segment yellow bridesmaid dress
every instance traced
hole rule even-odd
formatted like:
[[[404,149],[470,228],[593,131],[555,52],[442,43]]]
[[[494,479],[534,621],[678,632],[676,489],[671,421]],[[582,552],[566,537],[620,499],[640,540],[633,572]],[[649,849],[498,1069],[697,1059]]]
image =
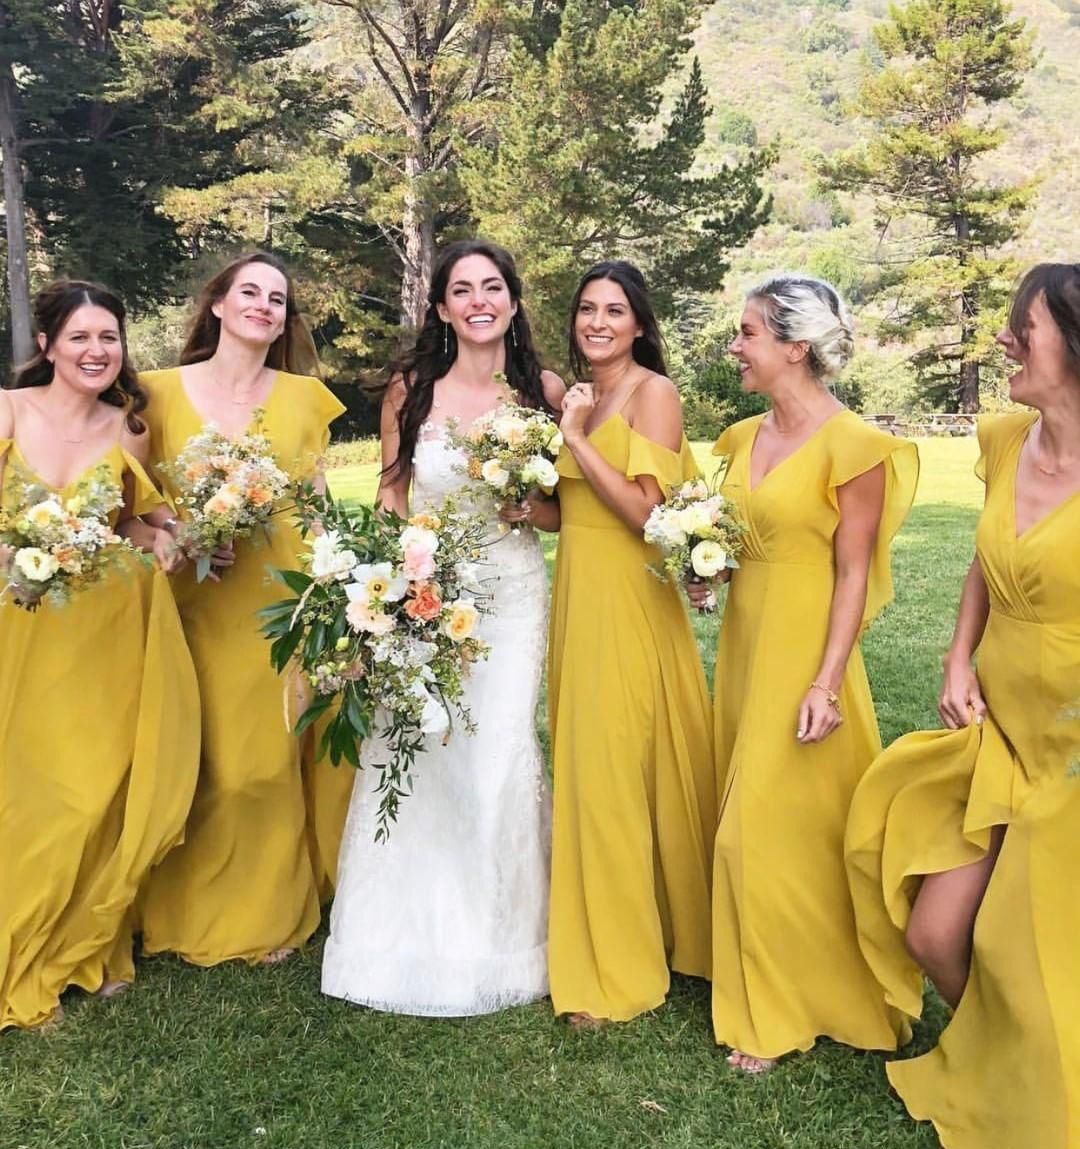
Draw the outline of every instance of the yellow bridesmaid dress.
[[[218,582],[196,583],[191,563],[174,578],[176,598],[198,677],[202,701],[201,773],[185,841],[154,874],[140,903],[144,950],[149,953],[171,951],[202,967],[236,958],[256,962],[278,949],[298,947],[319,925],[321,900],[328,897],[352,782],[352,770],[313,762],[313,738],[297,739],[284,724],[283,681],[270,666],[268,641],[261,636],[256,611],[289,593],[268,575],[268,568],[294,568],[303,543],[288,510],[275,514],[270,532],[238,541],[235,563]],[[271,441],[276,462],[295,479],[312,475],[329,439],[329,423],[345,409],[317,379],[280,372],[264,405],[263,431]],[[146,373],[141,379],[151,398],[146,414],[152,436],[152,458],[172,461],[205,424],[185,393],[179,369]]]
[[[890,1001],[914,1018],[922,1011],[923,976],[904,949],[904,933],[921,877],[975,861],[985,854],[994,826],[1008,827],[976,924],[971,976],[960,1004],[935,1051],[916,1059],[891,1062],[888,1077],[916,1118],[933,1120],[946,1149],[1074,1149],[1080,1142],[1080,982],[1076,975],[1076,947],[1080,932],[1080,779],[1070,767],[1080,756],[1080,580],[1080,494],[1073,496],[1017,537],[1015,525],[1015,478],[1020,451],[1036,416],[1027,412],[981,420],[979,473],[988,486],[977,533],[977,554],[989,593],[991,612],[976,657],[979,682],[990,713],[981,725],[958,731],[919,732],[900,739],[874,763],[855,796],[847,836],[847,860],[862,947]]]
[[[853,647],[839,694],[844,723],[822,743],[803,745],[796,740],[798,708],[818,670],[826,644],[834,581],[833,537],[839,521],[837,488],[882,464],[886,475],[884,507],[869,573],[864,628],[892,598],[889,545],[910,509],[919,472],[916,446],[871,428],[846,409],[833,416],[750,490],[750,456],[762,415],[734,424],[719,438],[713,453],[730,456],[723,489],[738,505],[750,532],[730,584],[716,658],[715,740],[721,799],[713,869],[713,1018],[716,1041],[754,1057],[769,1058],[812,1047],[820,1035],[860,1048],[894,1048],[902,1027],[860,953],[844,867],[843,838],[849,805],[857,782],[881,748],[876,719],[860,648]]]
[[[709,864],[715,820],[715,797],[707,688],[687,613],[676,587],[659,582],[646,568],[659,554],[601,502],[565,447],[557,463],[562,522],[552,601],[549,655],[549,703],[554,785],[553,853],[549,935],[550,986],[555,1013],[581,1012],[621,1022],[662,1004],[669,988],[669,969],[705,978],[709,965]],[[665,489],[699,473],[686,441],[676,453],[635,432],[620,413],[595,428],[588,438],[608,463],[629,477],[652,475]]]
[[[132,559],[129,569],[117,570],[59,607],[44,603],[33,614],[9,603],[0,604],[0,1027],[30,1027],[49,1020],[68,986],[96,992],[107,979],[132,981],[132,911],[138,889],[151,869],[182,836],[198,773],[198,696],[194,672],[166,575],[149,571]],[[133,485],[135,513],[145,513],[162,501],[137,461],[116,445],[102,457],[118,484],[127,476]],[[11,440],[0,439],[0,459],[7,458],[1,498],[8,507],[16,504],[17,477],[44,487]],[[57,494],[74,494],[75,480]]]

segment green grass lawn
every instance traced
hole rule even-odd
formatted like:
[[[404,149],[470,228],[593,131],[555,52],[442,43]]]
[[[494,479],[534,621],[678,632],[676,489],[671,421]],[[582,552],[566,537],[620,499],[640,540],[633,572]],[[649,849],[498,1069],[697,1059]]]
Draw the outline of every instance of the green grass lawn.
[[[929,1128],[914,1125],[888,1092],[880,1058],[824,1043],[811,1055],[793,1058],[764,1080],[748,1079],[729,1069],[712,1045],[706,985],[678,978],[667,1006],[628,1025],[579,1035],[553,1019],[545,1003],[478,1020],[434,1021],[381,1015],[322,997],[318,991],[321,937],[294,961],[273,970],[234,965],[201,972],[169,958],[143,962],[133,991],[106,1004],[71,994],[64,1023],[49,1034],[0,1034],[0,1149],[541,1149],[782,1149],[931,1149],[937,1142]],[[895,547],[896,602],[870,632],[865,649],[885,740],[933,720],[939,667],[971,547],[982,486],[971,475],[976,445],[968,439],[922,441],[923,477],[916,506]],[[375,468],[357,467],[332,474],[338,495],[371,497]],[[916,1049],[928,1046],[942,1025],[941,1009],[934,1003],[917,1032]],[[711,665],[716,622],[697,623],[703,657]]]

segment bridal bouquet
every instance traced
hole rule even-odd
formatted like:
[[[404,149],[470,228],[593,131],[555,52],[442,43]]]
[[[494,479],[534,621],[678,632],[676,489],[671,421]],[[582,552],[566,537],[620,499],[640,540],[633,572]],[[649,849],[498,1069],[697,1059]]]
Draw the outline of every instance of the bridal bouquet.
[[[489,647],[474,636],[484,594],[478,565],[487,531],[485,516],[460,511],[450,499],[435,513],[417,514],[406,520],[395,514],[338,502],[305,486],[297,494],[297,509],[306,532],[319,525],[300,561],[302,569],[275,572],[295,596],[262,609],[263,633],[272,640],[271,661],[280,673],[294,661],[310,693],[294,729],[299,735],[323,715],[328,718],[317,754],[360,767],[359,743],[376,732],[385,740],[385,760],[370,764],[380,772],[376,841],[386,840],[400,802],[412,789],[411,769],[427,735],[449,737],[453,712],[469,731],[476,729],[462,696],[471,665],[487,656]]]
[[[521,502],[531,490],[540,490],[550,495],[560,479],[553,463],[564,441],[557,425],[545,412],[524,407],[512,401],[507,401],[475,421],[464,434],[450,429],[449,439],[466,457],[464,469],[470,478],[480,481],[502,502]]]
[[[0,599],[9,594],[14,603],[33,612],[44,598],[57,606],[67,601],[72,594],[101,580],[110,567],[118,563],[124,555],[137,553],[131,543],[114,533],[109,524],[109,513],[123,504],[123,492],[107,464],[101,464],[78,482],[72,494],[65,496],[32,482],[22,482],[15,509],[0,510],[0,548],[6,549],[3,576],[6,580]]]
[[[702,479],[690,480],[671,490],[664,502],[653,509],[644,527],[644,539],[662,551],[662,561],[649,567],[661,580],[681,582],[687,576],[707,580],[716,577],[722,570],[738,568],[736,557],[742,548],[746,528],[732,502],[719,491],[715,476],[712,486]]]
[[[213,549],[252,534],[258,527],[267,527],[276,504],[289,490],[290,478],[274,461],[269,440],[261,431],[263,411],[255,411],[252,429],[238,439],[230,439],[211,424],[190,438],[173,463],[160,463],[158,469],[171,480],[177,492],[176,505],[182,520],[176,541],[188,558],[194,560],[197,581],[202,582],[211,571]]]

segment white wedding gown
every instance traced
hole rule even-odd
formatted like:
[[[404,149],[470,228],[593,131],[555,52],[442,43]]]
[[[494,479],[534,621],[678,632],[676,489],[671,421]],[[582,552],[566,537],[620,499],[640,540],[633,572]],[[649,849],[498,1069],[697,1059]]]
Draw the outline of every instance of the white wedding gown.
[[[543,556],[534,531],[502,534],[485,552],[485,589],[493,595],[476,631],[492,648],[488,659],[475,665],[466,686],[466,702],[478,729],[471,736],[457,724],[446,746],[434,735],[415,760],[413,793],[402,801],[386,842],[374,843],[377,773],[361,769],[356,777],[339,860],[337,887],[323,959],[322,992],[382,1011],[425,1016],[469,1016],[541,999],[547,994],[547,914],[550,838],[550,797],[534,725],[546,642],[547,594]],[[413,456],[413,511],[434,508],[466,482],[456,469],[462,460],[436,425],[426,424]],[[363,748],[361,761],[378,760],[378,743]]]

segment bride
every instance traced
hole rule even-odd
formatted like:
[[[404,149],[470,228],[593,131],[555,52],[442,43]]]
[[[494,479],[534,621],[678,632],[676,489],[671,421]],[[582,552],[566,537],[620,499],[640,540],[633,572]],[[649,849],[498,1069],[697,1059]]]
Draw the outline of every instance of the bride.
[[[466,1017],[536,1000],[547,994],[547,898],[549,867],[550,797],[534,724],[546,639],[547,590],[542,550],[532,529],[510,531],[495,515],[510,523],[551,518],[535,502],[491,512],[493,544],[485,550],[485,589],[491,596],[477,632],[491,647],[489,659],[473,667],[464,698],[478,729],[471,735],[458,728],[444,747],[433,736],[416,762],[414,794],[403,804],[386,843],[375,844],[376,772],[360,770],[355,781],[343,842],[322,976],[323,993],[376,1009],[414,1015]],[[511,255],[492,243],[472,239],[448,245],[435,268],[426,319],[411,351],[392,367],[381,420],[383,471],[377,498],[383,507],[408,516],[410,483],[413,512],[437,505],[468,482],[460,473],[461,455],[445,439],[449,421],[463,430],[511,394],[521,404],[557,412],[565,389],[557,375],[540,370],[521,300],[521,285]],[[365,745],[362,761],[378,761],[379,745]]]

